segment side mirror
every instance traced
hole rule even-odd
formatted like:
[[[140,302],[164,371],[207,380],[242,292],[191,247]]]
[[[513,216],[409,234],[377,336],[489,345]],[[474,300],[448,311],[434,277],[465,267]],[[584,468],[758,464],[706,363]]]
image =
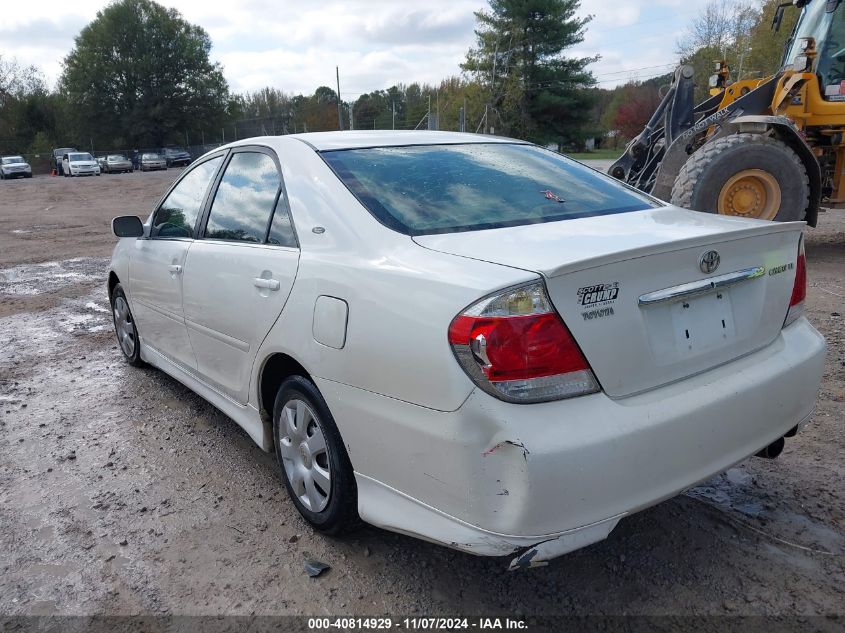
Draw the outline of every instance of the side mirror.
[[[121,216],[117,217],[112,220],[112,230],[115,236],[122,238],[142,237],[144,234],[144,229],[141,220],[136,216]]]
[[[783,3],[777,6],[773,19],[771,26],[771,30],[778,32],[780,28],[784,15],[784,11],[786,7]]]

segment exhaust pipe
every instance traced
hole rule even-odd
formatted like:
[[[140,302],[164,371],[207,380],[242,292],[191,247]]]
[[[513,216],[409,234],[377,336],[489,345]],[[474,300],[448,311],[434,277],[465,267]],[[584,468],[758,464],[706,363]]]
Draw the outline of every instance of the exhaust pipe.
[[[758,457],[769,459],[777,458],[781,453],[785,445],[785,439],[782,437],[759,451],[756,455]]]

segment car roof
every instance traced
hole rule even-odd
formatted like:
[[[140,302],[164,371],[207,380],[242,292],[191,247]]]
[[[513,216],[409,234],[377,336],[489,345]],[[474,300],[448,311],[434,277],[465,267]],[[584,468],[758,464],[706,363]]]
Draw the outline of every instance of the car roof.
[[[422,130],[416,131],[394,131],[390,130],[360,131],[342,131],[307,133],[286,135],[290,138],[298,139],[306,143],[318,151],[393,146],[451,144],[482,143],[514,143],[527,144],[527,142],[498,136],[451,132]]]

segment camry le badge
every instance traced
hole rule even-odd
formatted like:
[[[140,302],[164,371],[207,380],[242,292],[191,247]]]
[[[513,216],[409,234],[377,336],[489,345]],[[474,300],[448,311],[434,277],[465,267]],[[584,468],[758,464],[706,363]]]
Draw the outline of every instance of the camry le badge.
[[[714,272],[718,267],[720,263],[720,256],[718,252],[714,250],[710,250],[701,256],[699,262],[699,266],[701,271],[706,274]]]

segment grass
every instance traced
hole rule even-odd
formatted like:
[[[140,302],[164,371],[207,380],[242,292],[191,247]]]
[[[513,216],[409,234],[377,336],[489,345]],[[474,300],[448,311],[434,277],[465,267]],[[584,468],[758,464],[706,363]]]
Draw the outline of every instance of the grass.
[[[591,151],[575,153],[564,153],[568,156],[580,160],[596,160],[600,159],[611,160],[615,160],[621,156],[625,148],[620,149],[599,149]]]

